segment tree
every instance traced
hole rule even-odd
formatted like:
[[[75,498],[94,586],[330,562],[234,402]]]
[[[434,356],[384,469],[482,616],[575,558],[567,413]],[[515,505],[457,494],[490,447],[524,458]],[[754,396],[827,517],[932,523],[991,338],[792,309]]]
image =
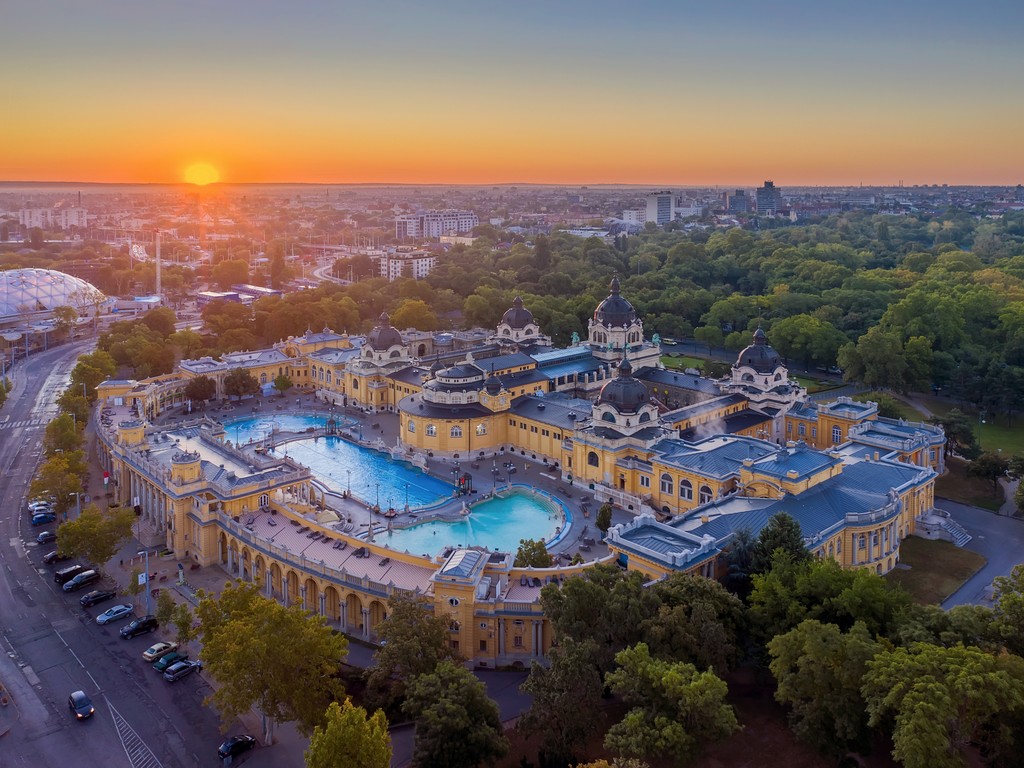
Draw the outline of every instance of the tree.
[[[102,512],[93,503],[84,508],[77,519],[63,523],[58,530],[60,550],[68,555],[81,557],[97,564],[100,568],[113,557],[125,541],[131,537],[135,516],[131,509],[115,507]]]
[[[53,498],[53,507],[56,514],[66,516],[67,511],[75,504],[75,494],[81,492],[82,480],[86,471],[83,452],[79,450],[68,452],[56,453],[48,458],[39,468],[30,485],[30,494],[34,497],[43,497],[48,496]]]
[[[844,370],[844,379],[858,381],[872,388],[885,388],[904,391],[906,379],[907,364],[903,356],[903,343],[897,334],[884,332],[877,326],[873,326],[855,344],[847,344],[838,351],[838,364]]]
[[[255,706],[271,721],[266,724],[265,741],[272,742],[272,721],[294,721],[302,734],[309,735],[322,720],[329,702],[343,696],[342,684],[337,676],[338,668],[347,652],[347,639],[331,630],[323,616],[311,615],[297,605],[286,607],[261,595],[259,585],[236,580],[227,584],[219,597],[201,594],[197,611],[203,648],[202,657],[207,669],[220,684],[210,697],[227,723]]]
[[[425,302],[419,299],[406,299],[399,304],[391,317],[392,324],[397,328],[415,328],[421,330],[436,330],[438,326],[437,317]]]
[[[67,337],[75,326],[77,320],[79,315],[76,309],[71,306],[62,305],[54,308],[52,314],[55,329],[58,335],[63,338]]]
[[[270,244],[270,262],[269,275],[271,287],[279,290],[292,276],[292,270],[288,265],[285,257],[284,248],[284,243],[279,241],[275,241]]]
[[[596,527],[605,535],[610,528],[612,523],[612,517],[613,509],[611,503],[604,503],[598,510],[596,521]]]
[[[195,624],[195,618],[190,607],[187,603],[180,603],[175,605],[171,614],[170,622],[175,628],[175,640],[182,648],[190,642],[198,636],[198,630]]]
[[[781,549],[785,551],[797,562],[811,559],[806,548],[800,526],[794,518],[785,512],[778,512],[772,517],[761,531],[754,546],[751,561],[751,572],[756,573],[766,573],[771,567],[776,550]]]
[[[999,493],[998,480],[1006,475],[1010,463],[999,454],[991,452],[984,452],[967,465],[967,475],[992,482],[993,494]]]
[[[1000,576],[993,579],[994,597],[994,614],[995,624],[1010,651],[1019,655],[1024,654],[1024,564],[1018,564],[1012,570],[1009,576]]]
[[[147,312],[138,320],[144,325],[156,333],[162,339],[166,340],[176,332],[176,323],[177,319],[173,310],[168,307],[158,307]]]
[[[678,764],[688,763],[697,757],[706,743],[723,739],[740,729],[733,708],[725,702],[727,685],[711,671],[699,672],[691,663],[669,662],[653,658],[645,644],[641,643],[616,654],[617,669],[606,676],[606,684],[631,707],[622,721],[611,727],[605,737],[605,747],[621,754],[647,758],[671,758]]]
[[[293,386],[293,382],[287,375],[282,373],[275,378],[273,382],[273,388],[279,392],[280,397],[284,397],[287,391]]]
[[[230,397],[236,397],[240,399],[245,396],[250,396],[259,393],[260,389],[260,384],[255,378],[244,369],[240,368],[236,368],[229,371],[225,376],[223,382],[224,392]]]
[[[201,353],[205,346],[204,340],[201,334],[190,328],[185,328],[172,334],[168,339],[169,343],[177,348],[181,359],[192,359]]]
[[[135,604],[135,600],[147,587],[148,583],[140,583],[140,579],[143,575],[143,570],[137,567],[132,570],[127,583],[122,590],[122,593],[131,597],[133,606]]]
[[[410,683],[407,697],[402,707],[404,712],[416,720],[413,764],[419,768],[469,768],[492,765],[508,752],[509,744],[503,733],[498,706],[488,697],[483,683],[462,666],[451,661],[443,661],[430,673],[419,675]]]
[[[232,285],[249,283],[249,267],[247,262],[241,259],[222,261],[214,266],[211,271],[211,279],[222,290],[229,290]]]
[[[162,626],[167,626],[171,624],[176,603],[171,595],[171,591],[166,589],[161,589],[157,596],[154,614],[158,622]]]
[[[442,617],[433,615],[429,604],[423,600],[392,595],[388,600],[387,617],[378,625],[377,632],[382,642],[374,655],[375,664],[369,670],[368,682],[371,689],[381,694],[390,686],[394,694],[384,697],[390,701],[400,697],[408,682],[416,676],[432,672],[443,661],[460,661],[459,654],[451,647],[449,623]]]
[[[941,426],[945,433],[949,450],[954,453],[969,459],[977,456],[980,451],[978,447],[972,419],[955,407],[947,412],[944,416],[934,417],[928,422]]]
[[[83,439],[77,428],[77,418],[69,414],[61,414],[47,424],[44,435],[44,453],[48,456],[52,456],[58,453],[73,452],[81,448]]]
[[[392,753],[387,719],[382,711],[378,710],[369,718],[365,709],[353,705],[347,696],[342,703],[332,702],[327,709],[324,726],[318,725],[314,728],[309,745],[304,754],[306,768],[334,768],[341,766],[356,768],[390,768]]]
[[[1019,720],[1024,709],[1024,660],[1014,655],[992,656],[976,648],[960,646],[949,648],[916,642],[910,647],[879,652],[868,664],[862,687],[871,726],[891,725],[894,748],[892,754],[905,768],[960,768],[966,765],[965,753],[974,745],[979,745],[995,766],[1021,748],[1014,728],[1004,726]]]
[[[547,552],[545,540],[521,539],[514,561],[514,567],[545,568],[552,567],[552,556]]]
[[[715,347],[720,347],[723,342],[723,336],[721,328],[717,326],[703,326],[699,327],[694,330],[694,339],[706,345],[710,351]]]
[[[788,632],[772,639],[767,646],[771,657],[770,668],[778,683],[775,695],[776,700],[790,707],[789,720],[796,736],[823,752],[837,757],[851,750],[862,752],[869,746],[870,734],[861,686],[867,663],[879,651],[879,645],[871,637],[863,623],[857,622],[848,633],[841,633],[837,626],[808,619]]]
[[[519,690],[531,696],[531,708],[519,718],[517,728],[528,736],[539,736],[545,763],[562,765],[571,764],[576,753],[585,747],[588,739],[598,729],[601,696],[603,687],[600,671],[591,659],[595,650],[592,640],[578,643],[570,639],[551,649],[549,656],[550,666],[546,667],[534,661],[529,676]]]
[[[190,379],[185,385],[184,394],[187,399],[204,403],[210,400],[215,396],[216,390],[216,384],[214,380],[206,376],[198,376]]]
[[[725,584],[728,589],[742,599],[746,598],[750,591],[751,583],[752,565],[756,540],[750,528],[745,527],[736,531],[733,535],[726,552],[726,559],[728,570],[725,580]]]
[[[83,395],[80,386],[77,391],[72,388],[66,389],[57,400],[57,404],[63,414],[73,415],[74,424],[87,425],[89,414],[89,406],[87,398]]]

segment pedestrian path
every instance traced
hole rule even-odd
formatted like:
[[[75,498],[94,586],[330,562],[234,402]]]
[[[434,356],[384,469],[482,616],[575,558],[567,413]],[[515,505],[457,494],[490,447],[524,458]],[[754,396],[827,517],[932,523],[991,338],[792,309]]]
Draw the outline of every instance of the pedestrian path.
[[[29,420],[8,421],[0,422],[0,430],[11,428],[34,427],[46,425],[47,421],[40,419],[27,419]]]

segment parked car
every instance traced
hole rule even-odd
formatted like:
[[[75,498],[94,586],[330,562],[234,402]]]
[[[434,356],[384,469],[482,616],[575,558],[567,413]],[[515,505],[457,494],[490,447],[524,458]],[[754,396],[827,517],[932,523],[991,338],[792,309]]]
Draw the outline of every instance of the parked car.
[[[175,664],[189,659],[189,653],[176,650],[172,650],[157,658],[152,667],[158,672],[163,672]]]
[[[41,499],[37,499],[30,502],[29,501],[28,508],[30,512],[35,513],[45,511],[52,511],[52,505],[50,501]]]
[[[56,541],[57,537],[56,533],[51,531],[42,531],[37,537],[37,542],[40,544],[47,544]]]
[[[69,555],[65,555],[59,552],[59,550],[53,550],[43,556],[42,561],[45,564],[53,564],[71,559]]]
[[[202,662],[198,661],[181,661],[174,664],[165,671],[163,675],[164,679],[169,682],[175,682],[202,668]]]
[[[56,521],[56,515],[51,512],[41,512],[43,513],[34,514],[31,520],[31,524],[33,527],[52,523]]]
[[[116,592],[109,590],[93,590],[84,595],[80,599],[80,604],[84,607],[90,607],[104,601],[111,599],[116,596]]]
[[[147,649],[142,655],[144,660],[149,661],[153,661],[162,657],[177,649],[178,644],[171,642],[158,642]]]
[[[105,625],[122,618],[131,614],[133,610],[133,606],[129,604],[118,604],[108,609],[96,617],[96,624]]]
[[[76,591],[82,587],[100,580],[100,575],[98,571],[92,569],[88,570],[84,570],[62,585],[63,591],[68,592]]]
[[[120,634],[122,638],[127,639],[133,638],[140,634],[151,632],[158,628],[158,623],[154,615],[147,615],[135,619],[127,625],[120,629]]]
[[[75,691],[69,696],[68,703],[69,708],[75,715],[78,720],[83,720],[92,716],[95,710],[91,701],[87,695],[82,691]]]
[[[223,759],[239,755],[252,749],[256,746],[256,738],[251,735],[243,734],[241,735],[234,735],[222,743],[218,749],[218,758]]]
[[[54,581],[57,583],[62,585],[73,578],[85,569],[79,564],[74,564],[57,570],[54,574]]]

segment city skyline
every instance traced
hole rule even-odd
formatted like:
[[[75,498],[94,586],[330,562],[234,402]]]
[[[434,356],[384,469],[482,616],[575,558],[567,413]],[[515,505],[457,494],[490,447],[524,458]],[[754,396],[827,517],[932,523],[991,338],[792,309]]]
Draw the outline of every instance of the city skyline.
[[[357,8],[316,1],[293,7],[277,1],[141,5],[116,2],[84,6],[62,0],[14,0],[6,16],[13,33],[0,58],[17,77],[9,84],[5,150],[0,153],[0,181],[170,183],[199,178],[233,183],[534,184],[758,185],[769,178],[784,186],[956,184],[1012,185],[1024,179],[1024,148],[1014,134],[1024,115],[1017,74],[1024,66],[1024,51],[1017,44],[1024,8],[996,0],[976,4],[967,15],[961,4],[911,2],[825,9],[813,3],[733,3],[728,14],[689,3],[649,2],[628,9],[607,2],[491,4],[449,2],[434,8],[401,1]]]

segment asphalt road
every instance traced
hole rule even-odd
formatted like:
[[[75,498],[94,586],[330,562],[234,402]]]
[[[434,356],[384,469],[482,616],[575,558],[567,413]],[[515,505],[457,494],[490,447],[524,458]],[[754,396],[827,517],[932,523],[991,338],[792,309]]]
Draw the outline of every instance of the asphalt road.
[[[4,710],[12,727],[0,743],[0,763],[5,768],[72,765],[142,768],[220,766],[215,749],[222,739],[217,714],[201,704],[210,689],[198,674],[170,685],[140,657],[143,650],[164,636],[160,631],[124,641],[117,632],[123,621],[101,628],[93,619],[115,600],[90,609],[81,609],[78,599],[83,592],[64,594],[52,579],[52,567],[41,563],[41,557],[53,545],[38,546],[34,538],[42,528],[31,528],[23,505],[28,485],[39,459],[45,425],[56,413],[55,398],[66,385],[77,355],[88,346],[66,345],[35,355],[15,369],[16,387],[0,413],[0,623],[0,678],[10,691],[17,711]],[[69,694],[84,689],[96,706],[95,716],[77,723],[66,705]],[[251,766],[269,757],[256,750]],[[108,580],[97,586],[112,587]]]
[[[946,499],[936,499],[936,506],[949,511],[952,516],[974,538],[964,547],[984,556],[989,561],[942,604],[945,609],[966,604],[991,605],[991,582],[998,576],[1008,576],[1014,567],[1024,560],[1024,521],[975,507],[965,505]]]

